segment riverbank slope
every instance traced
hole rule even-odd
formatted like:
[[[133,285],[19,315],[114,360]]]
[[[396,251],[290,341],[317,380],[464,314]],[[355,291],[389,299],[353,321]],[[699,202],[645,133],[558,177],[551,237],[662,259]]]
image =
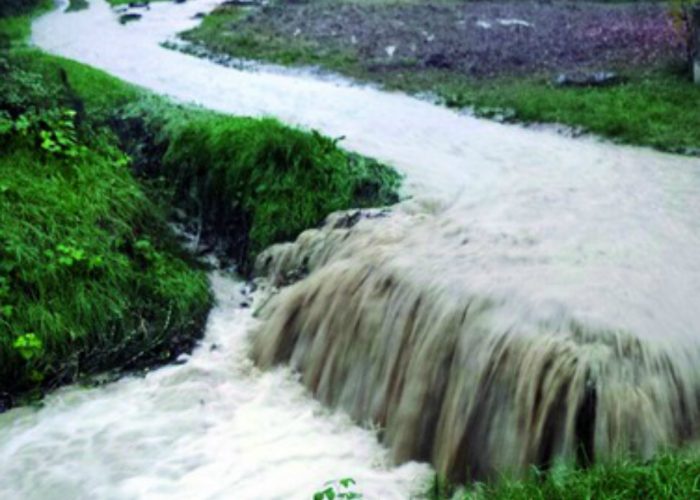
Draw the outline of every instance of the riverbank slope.
[[[630,144],[647,145],[670,151],[700,156],[700,87],[693,85],[685,63],[686,53],[684,35],[667,4],[656,2],[549,2],[527,1],[451,2],[439,1],[423,2],[386,0],[367,2],[348,0],[293,2],[278,0],[261,7],[221,6],[206,17],[200,26],[185,32],[182,38],[210,52],[215,59],[221,54],[247,59],[267,61],[287,66],[320,68],[393,89],[430,96],[452,108],[467,108],[478,115],[503,121],[564,124],[570,133],[590,132]]]
[[[389,167],[340,149],[336,142],[319,134],[289,128],[273,120],[230,117],[175,104],[80,64],[43,53],[22,44],[32,13],[22,5],[0,20],[0,34],[6,43],[0,54],[0,124],[2,182],[0,186],[0,311],[0,409],[10,406],[20,394],[35,396],[54,387],[99,373],[141,369],[171,361],[190,349],[201,334],[211,301],[202,265],[195,263],[199,255],[211,252],[246,276],[257,253],[270,244],[295,237],[299,232],[322,221],[329,212],[346,208],[395,203],[400,177]]]

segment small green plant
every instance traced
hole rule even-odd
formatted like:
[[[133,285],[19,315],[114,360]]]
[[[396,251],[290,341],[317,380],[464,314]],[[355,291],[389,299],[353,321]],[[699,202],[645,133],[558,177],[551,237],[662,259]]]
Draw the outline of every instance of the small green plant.
[[[55,155],[70,157],[76,157],[80,152],[75,124],[76,111],[68,109],[61,109],[56,112],[50,113],[46,113],[41,117],[39,130],[40,146],[43,150]]]
[[[363,498],[362,494],[351,490],[352,487],[356,485],[356,481],[352,478],[349,477],[324,483],[324,489],[314,493],[313,500],[330,500],[341,499],[350,500]]]
[[[36,141],[40,149],[54,156],[73,158],[77,157],[84,149],[79,143],[78,135],[75,123],[76,111],[62,108],[48,111],[37,111],[32,109],[23,113],[13,120],[7,111],[0,111],[0,136],[10,136],[16,134],[30,141]]]
[[[84,250],[75,248],[71,246],[68,246],[63,244],[59,244],[56,248],[58,254],[58,262],[59,264],[67,267],[71,267],[75,264],[84,261],[86,257]]]
[[[68,244],[61,243],[56,246],[54,250],[47,250],[43,253],[49,261],[49,266],[55,269],[56,267],[63,268],[78,268],[89,271],[93,271],[104,266],[104,261],[102,257],[98,255],[89,255],[85,249]]]
[[[144,258],[146,261],[151,262],[157,259],[157,253],[152,244],[148,239],[139,239],[134,244],[134,248],[137,254]]]
[[[45,376],[43,372],[38,368],[40,359],[44,351],[44,345],[40,338],[34,333],[26,333],[16,338],[12,345],[26,363],[27,367],[26,377],[32,384],[39,384],[44,380]]]
[[[16,338],[13,343],[13,347],[25,361],[29,362],[39,357],[43,350],[43,342],[33,333],[26,333]]]
[[[4,135],[10,135],[14,130],[14,122],[11,117],[6,111],[2,110],[0,113],[0,137]]]

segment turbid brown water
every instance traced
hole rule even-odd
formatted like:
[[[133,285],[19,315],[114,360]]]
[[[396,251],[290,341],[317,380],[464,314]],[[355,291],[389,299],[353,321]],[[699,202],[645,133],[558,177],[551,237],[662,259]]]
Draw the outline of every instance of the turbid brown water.
[[[347,148],[393,163],[407,175],[406,193],[413,197],[390,214],[304,233],[298,243],[271,249],[259,266],[274,277],[295,266],[312,270],[309,277],[282,291],[264,310],[264,321],[253,330],[254,357],[263,368],[285,362],[300,372],[303,383],[325,404],[345,410],[359,422],[374,422],[397,463],[412,458],[431,461],[439,471],[457,479],[486,476],[496,471],[520,471],[530,464],[546,465],[556,459],[585,462],[631,453],[645,457],[668,446],[690,445],[697,439],[700,396],[700,218],[700,167],[698,160],[589,140],[579,140],[478,120],[401,95],[301,75],[237,71],[160,48],[156,43],[192,25],[191,16],[208,2],[192,1],[179,6],[154,4],[141,21],[121,27],[103,2],[93,2],[89,11],[68,15],[52,12],[35,23],[34,42],[45,49],[104,69],[119,77],[169,95],[226,112],[273,116],[344,139]],[[28,446],[28,456],[41,461],[43,473],[57,466],[31,437],[33,426],[44,426],[41,416],[17,424],[25,431],[2,447]],[[56,422],[71,417],[74,407],[47,412]],[[106,416],[117,408],[106,398],[100,408]],[[149,437],[145,415],[135,435]],[[30,484],[33,467],[25,467],[23,480]],[[81,437],[88,447],[94,434]],[[264,471],[270,462],[255,462]],[[183,433],[198,432],[191,425]]]
[[[480,479],[504,472],[520,473],[532,464],[547,468],[555,459],[583,463],[628,454],[645,457],[666,447],[690,443],[697,437],[700,351],[688,317],[662,317],[660,310],[685,299],[666,288],[652,267],[657,259],[673,259],[673,251],[665,255],[659,245],[639,252],[651,261],[646,272],[624,266],[633,250],[621,243],[609,249],[587,247],[588,234],[563,239],[561,247],[552,245],[556,228],[534,217],[528,230],[511,232],[520,215],[508,212],[483,214],[464,226],[461,218],[475,206],[457,204],[431,215],[395,213],[387,218],[367,218],[348,230],[332,219],[325,229],[306,232],[297,244],[274,247],[260,257],[260,268],[274,279],[296,269],[312,269],[311,276],[283,292],[265,310],[266,319],[255,336],[255,360],[266,368],[286,361],[303,374],[303,381],[325,405],[344,408],[358,421],[372,420],[383,429],[383,438],[398,462],[413,459],[428,460],[454,480]],[[584,225],[572,219],[561,227],[584,232]],[[571,216],[560,206],[557,214],[565,220]],[[603,222],[591,231],[605,231]]]

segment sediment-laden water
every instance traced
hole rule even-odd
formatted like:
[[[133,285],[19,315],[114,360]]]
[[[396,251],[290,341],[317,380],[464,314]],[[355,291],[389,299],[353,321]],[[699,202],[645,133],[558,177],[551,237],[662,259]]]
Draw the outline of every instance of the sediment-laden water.
[[[370,498],[407,498],[412,491],[420,490],[428,479],[429,467],[414,463],[395,468],[373,433],[355,426],[346,415],[330,413],[312,399],[289,371],[283,368],[261,373],[248,357],[247,330],[255,323],[250,309],[239,306],[250,299],[242,294],[243,284],[229,277],[214,275],[211,282],[219,304],[211,313],[203,341],[191,356],[182,357],[183,364],[162,368],[142,377],[131,377],[97,388],[67,387],[45,398],[41,409],[21,408],[0,415],[0,499],[186,499],[308,499],[328,481],[349,475],[357,480],[357,490],[366,492]]]
[[[664,447],[688,444],[697,439],[700,407],[700,223],[700,162],[643,149],[618,146],[589,139],[580,140],[475,119],[408,97],[349,84],[284,73],[238,71],[158,47],[158,43],[194,23],[192,15],[213,5],[207,0],[190,0],[183,5],[153,4],[142,20],[121,27],[103,1],[93,1],[89,10],[73,14],[51,13],[35,22],[33,40],[43,49],[85,62],[152,90],[226,112],[270,116],[344,138],[345,147],[394,164],[407,175],[406,192],[413,197],[386,216],[330,226],[304,234],[296,244],[271,249],[259,266],[275,277],[291,266],[313,271],[309,277],[285,290],[266,307],[263,322],[253,329],[254,357],[264,368],[290,363],[310,390],[327,405],[344,409],[358,421],[376,423],[395,460],[426,459],[452,478],[483,477],[498,471],[519,471],[531,463],[547,466],[555,458],[584,462],[631,452],[645,457]],[[52,398],[45,411],[60,421],[71,419]],[[118,422],[120,407],[118,397],[105,404],[104,413]],[[52,446],[43,443],[45,453],[32,459],[59,470],[63,462],[46,460]],[[0,445],[0,454],[21,442],[20,436]],[[45,420],[40,412],[27,426],[41,429]],[[196,430],[184,425],[179,432],[188,440]],[[142,436],[160,436],[144,426]],[[190,449],[194,455],[212,450]]]

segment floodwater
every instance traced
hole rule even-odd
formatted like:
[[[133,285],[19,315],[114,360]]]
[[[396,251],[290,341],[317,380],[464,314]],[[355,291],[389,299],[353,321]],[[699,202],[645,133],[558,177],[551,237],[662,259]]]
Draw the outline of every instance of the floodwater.
[[[43,410],[19,409],[2,417],[0,431],[0,487],[31,499],[57,490],[76,497],[288,498],[327,478],[354,475],[369,498],[405,498],[428,469],[410,462],[398,468],[382,468],[383,460],[430,460],[440,471],[461,478],[467,468],[474,476],[574,456],[580,446],[599,457],[627,451],[642,455],[697,440],[700,411],[700,183],[700,161],[591,139],[578,139],[473,118],[403,95],[301,73],[236,70],[162,48],[159,44],[197,23],[193,14],[213,8],[215,1],[191,0],[183,4],[154,3],[141,20],[121,26],[103,0],[93,0],[88,10],[69,14],[53,11],[34,22],[33,42],[46,51],[84,62],[158,93],[227,113],[271,117],[343,139],[343,147],[391,163],[406,175],[405,192],[412,197],[389,217],[363,221],[339,239],[331,228],[311,237],[330,247],[310,277],[282,292],[256,328],[254,356],[265,368],[289,361],[307,388],[325,404],[347,411],[355,420],[379,424],[390,453],[387,457],[368,432],[352,426],[340,415],[326,416],[283,367],[259,374],[247,362],[244,336],[251,320],[222,301],[212,317],[204,346],[185,364],[93,390],[66,389],[47,399]],[[283,336],[292,324],[295,336]],[[305,253],[301,243],[292,252]]]
[[[209,318],[204,339],[191,356],[183,356],[181,364],[164,367],[142,377],[128,377],[98,388],[66,387],[45,398],[41,409],[17,408],[0,416],[0,499],[86,499],[308,499],[328,481],[350,476],[358,482],[357,490],[365,492],[369,498],[407,498],[411,492],[424,488],[429,476],[428,466],[412,463],[390,468],[387,455],[372,432],[357,427],[343,413],[333,414],[314,401],[286,368],[260,373],[249,358],[246,331],[255,323],[250,309],[238,306],[248,300],[242,293],[244,284],[224,275],[212,275],[212,284],[218,303]]]

